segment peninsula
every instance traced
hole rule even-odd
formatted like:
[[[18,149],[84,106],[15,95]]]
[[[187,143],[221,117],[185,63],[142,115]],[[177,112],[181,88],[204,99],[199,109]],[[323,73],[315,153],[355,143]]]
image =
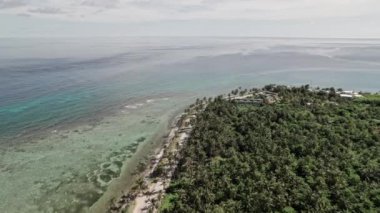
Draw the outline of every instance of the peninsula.
[[[124,195],[109,208],[110,212],[298,212],[302,211],[331,212],[341,211],[358,212],[376,212],[380,210],[380,94],[360,93],[332,88],[312,88],[308,85],[296,87],[268,85],[263,88],[243,89],[239,88],[226,95],[196,101],[178,119],[162,149],[151,162],[151,166],[143,173],[133,189]]]

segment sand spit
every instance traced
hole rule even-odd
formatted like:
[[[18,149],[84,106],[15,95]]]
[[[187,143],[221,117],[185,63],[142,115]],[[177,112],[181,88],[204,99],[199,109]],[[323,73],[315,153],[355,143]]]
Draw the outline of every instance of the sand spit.
[[[137,213],[142,212],[157,212],[162,198],[165,193],[165,191],[169,185],[180,158],[180,150],[186,142],[192,130],[192,125],[198,114],[201,111],[206,107],[206,102],[201,101],[196,105],[192,105],[183,113],[177,117],[175,124],[171,128],[162,148],[158,150],[154,156],[150,161],[150,166],[142,173],[140,178],[136,182],[135,186],[127,193],[123,195],[109,207],[108,212],[112,213],[129,212]]]

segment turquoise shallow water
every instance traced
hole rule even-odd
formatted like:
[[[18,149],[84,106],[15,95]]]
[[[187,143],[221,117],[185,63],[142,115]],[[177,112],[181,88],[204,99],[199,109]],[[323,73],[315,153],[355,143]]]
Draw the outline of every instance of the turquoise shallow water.
[[[170,119],[181,109],[199,97],[210,96],[226,92],[239,86],[247,87],[260,86],[270,83],[276,83],[296,85],[305,84],[342,87],[347,89],[362,90],[375,92],[380,90],[380,41],[372,40],[300,40],[241,38],[60,38],[53,39],[39,38],[23,39],[0,39],[0,189],[0,208],[10,212],[70,212],[87,211],[115,183],[124,181],[118,178],[128,167],[138,151],[166,128]]]

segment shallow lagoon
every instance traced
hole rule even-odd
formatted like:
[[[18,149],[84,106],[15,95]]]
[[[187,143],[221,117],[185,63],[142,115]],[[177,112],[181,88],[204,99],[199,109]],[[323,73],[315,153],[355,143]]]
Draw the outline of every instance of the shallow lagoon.
[[[0,186],[0,209],[5,209],[9,212],[69,212],[86,211],[91,205],[102,206],[115,194],[120,193],[132,178],[126,174],[134,171],[137,162],[144,158],[154,146],[146,146],[160,140],[173,116],[196,98],[227,92],[239,86],[247,87],[260,86],[270,83],[278,83],[295,85],[304,84],[341,87],[375,92],[380,90],[380,42],[373,40],[301,40],[234,38],[155,38],[41,39],[0,39],[0,46],[5,50],[0,53]]]
[[[79,125],[72,129],[55,130],[41,139],[37,139],[1,150],[1,158],[2,166],[0,179],[3,184],[1,193],[2,209],[8,209],[12,212],[22,212],[26,211],[33,212],[48,211],[77,212],[79,208],[91,206],[106,190],[109,183],[120,175],[123,169],[123,164],[133,156],[143,143],[152,140],[157,132],[164,130],[169,120],[176,111],[171,109],[175,101],[158,99],[153,103],[147,103],[139,108],[129,109],[124,109],[116,115],[107,117],[94,125]]]

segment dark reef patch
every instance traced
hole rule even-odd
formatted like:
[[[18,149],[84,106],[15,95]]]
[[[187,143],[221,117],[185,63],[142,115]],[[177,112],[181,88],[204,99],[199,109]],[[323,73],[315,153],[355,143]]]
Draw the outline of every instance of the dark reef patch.
[[[114,164],[120,169],[122,167],[123,163],[120,161],[113,161],[113,165]]]
[[[111,181],[112,177],[109,175],[105,174],[101,174],[100,176],[99,174],[99,178],[103,181],[107,183],[109,183]]]
[[[146,140],[146,137],[141,137],[136,140],[139,144],[140,143]]]

